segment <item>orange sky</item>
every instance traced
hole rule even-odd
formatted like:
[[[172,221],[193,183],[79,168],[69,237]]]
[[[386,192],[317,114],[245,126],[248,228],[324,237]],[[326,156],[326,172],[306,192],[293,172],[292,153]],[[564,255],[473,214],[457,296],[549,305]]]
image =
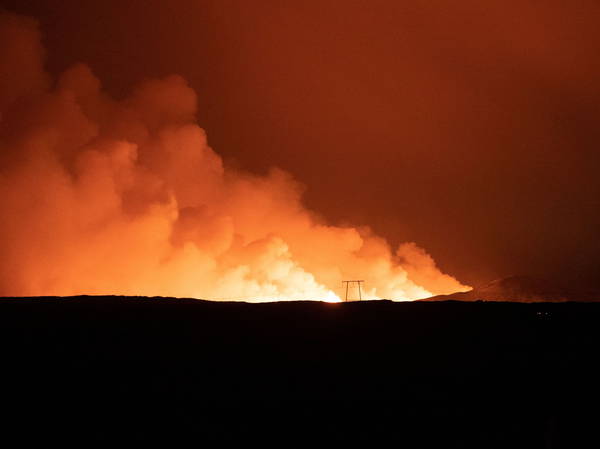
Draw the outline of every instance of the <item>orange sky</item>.
[[[229,163],[261,174],[276,165],[290,172],[306,186],[305,203],[333,223],[367,224],[394,243],[414,241],[431,253],[442,269],[469,285],[518,272],[592,281],[600,263],[598,155],[600,88],[600,6],[597,2],[531,1],[348,1],[200,0],[103,2],[33,1],[0,1],[9,10],[34,16],[41,22],[49,72],[56,75],[78,60],[87,63],[112,95],[123,96],[142,79],[177,73],[187,79],[198,96],[199,122],[208,134],[210,145]]]

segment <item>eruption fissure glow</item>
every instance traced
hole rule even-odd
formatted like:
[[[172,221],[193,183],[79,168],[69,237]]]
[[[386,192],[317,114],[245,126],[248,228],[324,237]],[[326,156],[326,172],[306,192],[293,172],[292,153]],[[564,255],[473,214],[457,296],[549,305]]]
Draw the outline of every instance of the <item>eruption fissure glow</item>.
[[[302,205],[302,186],[283,170],[273,169],[264,177],[225,167],[220,157],[208,146],[205,133],[196,123],[196,94],[179,75],[142,83],[121,102],[108,97],[87,65],[73,65],[53,83],[43,69],[43,51],[35,22],[5,13],[0,19],[0,206],[3,212],[0,233],[3,261],[0,267],[0,295],[49,295],[110,294],[265,300],[271,298],[341,301],[335,291],[343,279],[368,278],[365,298],[408,300],[469,289],[454,278],[439,271],[430,255],[413,243],[402,244],[394,253],[387,242],[366,228],[330,226]]]

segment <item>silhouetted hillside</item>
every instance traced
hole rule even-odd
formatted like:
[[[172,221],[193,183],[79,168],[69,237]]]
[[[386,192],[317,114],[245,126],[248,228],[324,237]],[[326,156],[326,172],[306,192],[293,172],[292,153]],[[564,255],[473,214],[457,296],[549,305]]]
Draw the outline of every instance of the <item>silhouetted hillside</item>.
[[[461,292],[448,295],[443,295],[427,298],[421,301],[445,301],[449,300],[466,301],[499,301],[522,302],[583,302],[600,301],[600,290],[594,290],[562,285],[560,283],[528,276],[513,276],[496,280],[467,292]]]
[[[597,381],[600,371],[595,364],[600,337],[600,304],[522,304],[471,302],[399,303],[376,301],[336,304],[305,302],[254,304],[156,298],[82,297],[77,298],[0,299],[0,348],[2,356],[2,405],[9,418],[2,421],[3,438],[15,433],[22,443],[74,442],[84,447],[90,444],[161,444],[172,448],[191,444],[210,447],[226,442],[242,448],[252,443],[274,443],[281,447],[324,444],[343,445],[454,448],[569,448],[594,446],[597,413],[586,411],[598,402]]]

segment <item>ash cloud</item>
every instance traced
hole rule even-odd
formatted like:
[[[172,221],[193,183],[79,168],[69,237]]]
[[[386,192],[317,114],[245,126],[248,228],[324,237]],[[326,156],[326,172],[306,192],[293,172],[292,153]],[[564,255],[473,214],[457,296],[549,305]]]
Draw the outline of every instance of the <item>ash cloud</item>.
[[[221,299],[267,300],[280,299],[334,299],[342,280],[358,278],[367,280],[367,297],[408,300],[469,289],[437,268],[430,255],[413,243],[401,245],[395,253],[387,242],[367,228],[331,226],[302,205],[303,186],[285,172],[274,167],[267,175],[259,176],[225,166],[220,156],[209,147],[205,131],[196,124],[197,96],[183,78],[175,75],[140,83],[127,98],[116,100],[104,93],[100,82],[86,65],[76,64],[53,81],[43,68],[44,54],[36,22],[10,13],[0,15],[0,206],[2,210],[0,240],[3,256],[0,266],[0,295],[51,295],[104,294],[156,295]]]

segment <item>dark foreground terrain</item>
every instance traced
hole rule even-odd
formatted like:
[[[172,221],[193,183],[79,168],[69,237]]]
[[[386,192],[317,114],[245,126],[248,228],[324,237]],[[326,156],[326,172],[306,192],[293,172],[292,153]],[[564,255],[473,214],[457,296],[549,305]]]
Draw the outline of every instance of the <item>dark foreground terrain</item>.
[[[2,437],[19,436],[22,448],[29,441],[89,444],[162,443],[167,447],[194,446],[212,447],[230,441],[243,448],[252,443],[275,443],[281,447],[357,443],[364,447],[390,447],[559,448],[598,447],[598,351],[600,340],[600,303],[522,304],[473,302],[395,303],[384,301],[336,304],[302,302],[261,304],[219,303],[190,300],[99,297],[0,300],[0,333],[2,369]]]

